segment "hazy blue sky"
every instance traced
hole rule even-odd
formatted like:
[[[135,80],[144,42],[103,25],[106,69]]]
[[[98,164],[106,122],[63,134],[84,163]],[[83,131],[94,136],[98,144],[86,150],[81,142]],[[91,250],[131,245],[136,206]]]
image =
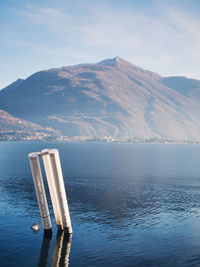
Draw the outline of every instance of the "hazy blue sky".
[[[18,78],[26,78],[33,73],[39,70],[90,62],[97,62],[109,58],[119,56],[141,67],[158,73],[164,76],[182,75],[195,78],[200,80],[200,0],[55,0],[0,0],[0,57],[1,61],[0,74],[0,89]]]

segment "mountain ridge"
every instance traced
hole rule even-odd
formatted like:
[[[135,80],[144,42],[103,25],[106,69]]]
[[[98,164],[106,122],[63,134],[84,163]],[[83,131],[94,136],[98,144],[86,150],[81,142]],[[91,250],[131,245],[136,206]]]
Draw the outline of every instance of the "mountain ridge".
[[[95,140],[104,139],[108,137],[114,140],[148,140],[152,139],[173,140],[195,140],[199,138],[200,134],[200,120],[198,115],[200,111],[200,99],[196,97],[199,93],[200,87],[200,81],[185,78],[184,83],[191,93],[186,94],[177,81],[180,78],[169,79],[173,77],[163,77],[159,74],[140,68],[119,57],[114,57],[116,58],[104,60],[94,64],[83,64],[40,71],[28,77],[26,80],[20,81],[18,85],[14,84],[15,89],[12,89],[12,84],[0,91],[0,108],[15,116],[40,125],[44,127],[49,127],[60,132],[63,137],[70,138],[79,137],[85,140],[90,139]],[[192,89],[192,82],[196,84],[195,90]]]

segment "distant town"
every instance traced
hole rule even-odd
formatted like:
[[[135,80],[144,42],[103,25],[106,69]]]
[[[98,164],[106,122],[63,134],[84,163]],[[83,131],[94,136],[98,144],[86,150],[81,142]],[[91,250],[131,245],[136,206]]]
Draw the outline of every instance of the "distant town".
[[[173,143],[196,143],[196,144],[200,143],[200,138],[195,140],[185,140],[183,139],[175,140],[156,138],[148,138],[150,139],[144,138],[131,137],[117,138],[109,136],[105,136],[101,138],[98,138],[90,136],[73,136],[73,137],[58,135],[51,135],[51,134],[39,131],[32,132],[28,131],[29,132],[15,131],[11,130],[9,131],[0,131],[0,141],[48,141],[69,142],[84,142],[115,143],[166,143],[164,144]]]

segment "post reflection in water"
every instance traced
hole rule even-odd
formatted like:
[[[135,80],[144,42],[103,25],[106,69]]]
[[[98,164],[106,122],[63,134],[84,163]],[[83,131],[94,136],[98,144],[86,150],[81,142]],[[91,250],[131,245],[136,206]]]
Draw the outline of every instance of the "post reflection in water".
[[[52,267],[57,266],[55,267],[59,266],[59,262],[61,257],[61,253],[62,247],[64,236],[64,232],[62,231],[58,231],[57,234],[55,242],[53,254],[52,261],[52,265],[51,265]]]
[[[58,231],[56,237],[52,259],[51,266],[54,267],[62,266],[64,267],[68,267],[69,263],[69,255],[71,246],[72,238],[72,234],[65,234],[64,231]],[[48,262],[49,258],[49,254],[52,236],[53,235],[48,236],[44,235],[42,243],[40,252],[40,256],[38,266],[41,267],[49,266]]]
[[[63,243],[61,256],[60,261],[60,266],[68,267],[69,263],[69,257],[71,245],[72,239],[72,234],[65,234],[63,239]]]
[[[39,267],[43,267],[47,266],[48,262],[49,254],[50,247],[52,236],[52,234],[48,235],[46,235],[44,234],[41,248],[40,252],[40,256],[38,265]]]

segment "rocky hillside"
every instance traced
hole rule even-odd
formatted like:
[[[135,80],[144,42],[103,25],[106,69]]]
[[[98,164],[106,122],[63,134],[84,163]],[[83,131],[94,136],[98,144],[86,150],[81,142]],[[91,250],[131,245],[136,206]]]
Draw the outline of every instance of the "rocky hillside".
[[[29,77],[25,80],[19,80],[0,91],[0,108],[17,117],[46,127],[50,127],[55,130],[59,130],[64,139],[69,140],[106,139],[129,140],[133,141],[140,140],[166,140],[168,139],[177,141],[186,140],[199,140],[200,134],[200,100],[195,96],[199,94],[200,86],[200,81],[192,80],[182,77],[172,77],[164,78],[157,74],[138,67],[118,57],[117,58],[105,60],[96,64],[84,64],[47,70],[38,72]]]
[[[41,126],[15,117],[2,110],[0,110],[0,139],[1,141],[6,140],[4,141],[11,140],[24,140],[28,141],[29,140],[51,140],[57,138],[59,138],[59,133],[54,130],[50,128],[45,128]]]

